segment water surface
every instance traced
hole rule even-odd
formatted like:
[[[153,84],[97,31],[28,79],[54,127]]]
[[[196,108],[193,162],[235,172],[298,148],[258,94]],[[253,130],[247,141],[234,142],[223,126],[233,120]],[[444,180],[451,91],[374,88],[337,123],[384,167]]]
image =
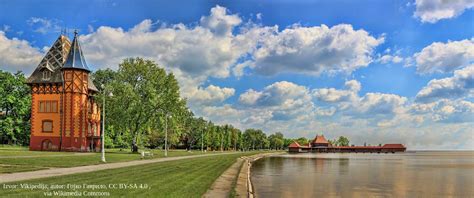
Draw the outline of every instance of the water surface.
[[[393,154],[365,154],[347,153],[289,154],[264,158],[259,160],[253,164],[251,178],[257,197],[474,197],[474,151],[449,152],[431,151],[419,151]]]

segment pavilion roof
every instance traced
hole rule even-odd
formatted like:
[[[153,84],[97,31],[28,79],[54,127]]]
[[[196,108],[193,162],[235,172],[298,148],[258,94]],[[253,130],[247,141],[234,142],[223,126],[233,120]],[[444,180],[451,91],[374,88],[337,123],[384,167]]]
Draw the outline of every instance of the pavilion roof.
[[[288,146],[290,148],[299,148],[302,146],[297,142],[295,141]]]
[[[316,136],[312,142],[314,145],[314,143],[321,144],[329,144],[329,143],[325,138],[323,135],[316,135]]]
[[[407,148],[402,144],[386,144],[381,147],[383,148]]]

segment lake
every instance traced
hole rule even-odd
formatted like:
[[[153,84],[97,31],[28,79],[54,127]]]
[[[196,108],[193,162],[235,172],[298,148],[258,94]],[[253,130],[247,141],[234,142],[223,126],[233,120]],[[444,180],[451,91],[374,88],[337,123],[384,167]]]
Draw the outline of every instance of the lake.
[[[390,154],[332,153],[313,153],[287,154],[264,158],[257,161],[252,165],[251,179],[255,189],[256,197],[392,197],[474,197],[474,151],[419,151],[413,152]]]

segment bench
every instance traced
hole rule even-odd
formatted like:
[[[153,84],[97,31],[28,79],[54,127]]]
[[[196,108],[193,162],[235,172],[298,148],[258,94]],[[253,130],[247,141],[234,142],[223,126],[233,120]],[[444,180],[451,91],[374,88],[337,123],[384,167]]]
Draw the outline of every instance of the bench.
[[[149,157],[153,158],[153,153],[148,151],[142,151],[141,154],[141,159],[145,159],[143,158]]]

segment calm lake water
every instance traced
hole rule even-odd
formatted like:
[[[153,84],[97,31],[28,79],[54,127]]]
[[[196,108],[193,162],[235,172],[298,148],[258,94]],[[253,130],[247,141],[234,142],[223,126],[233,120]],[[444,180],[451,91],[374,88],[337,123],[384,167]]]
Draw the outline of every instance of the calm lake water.
[[[474,197],[474,151],[450,152],[419,151],[393,154],[352,154],[346,153],[310,154],[288,154],[260,159],[253,164],[251,178],[257,197],[351,197]]]

